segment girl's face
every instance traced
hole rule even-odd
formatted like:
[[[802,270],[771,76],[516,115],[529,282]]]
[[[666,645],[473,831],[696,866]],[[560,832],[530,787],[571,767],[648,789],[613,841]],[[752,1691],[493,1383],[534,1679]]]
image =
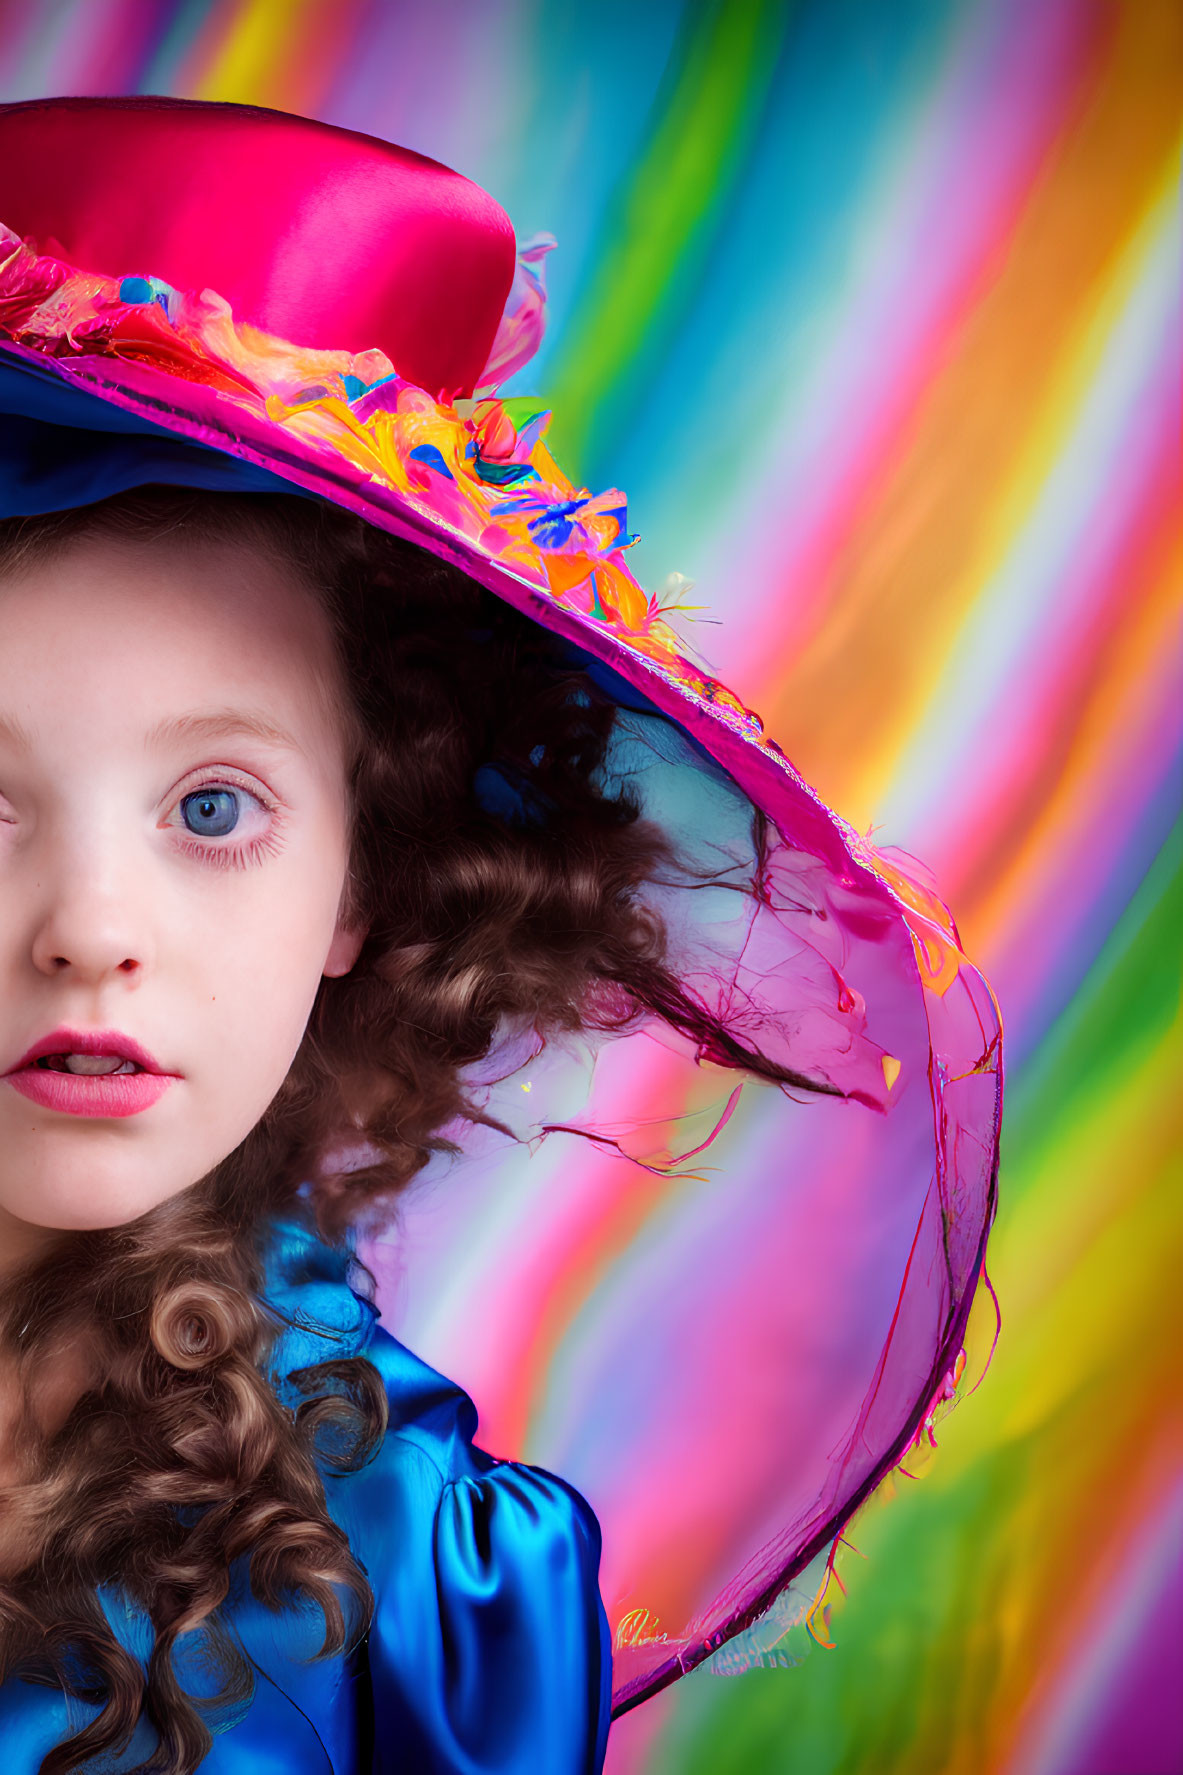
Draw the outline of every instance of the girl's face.
[[[362,941],[339,917],[349,853],[345,703],[329,621],[311,592],[258,553],[240,546],[82,538],[57,555],[0,580],[0,1261],[37,1250],[48,1229],[104,1228],[127,1223],[197,1181],[242,1142],[280,1087],[300,1043],[322,974],[347,973]]]

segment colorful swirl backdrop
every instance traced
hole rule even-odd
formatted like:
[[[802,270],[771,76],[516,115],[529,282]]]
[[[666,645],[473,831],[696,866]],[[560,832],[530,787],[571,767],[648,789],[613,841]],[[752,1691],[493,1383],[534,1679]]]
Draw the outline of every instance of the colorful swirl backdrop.
[[[628,489],[636,571],[652,587],[678,572],[695,581],[693,644],[756,707],[808,779],[855,824],[927,860],[1002,1001],[1010,1057],[1001,1208],[990,1261],[1003,1329],[987,1378],[942,1428],[939,1451],[863,1509],[837,1567],[847,1591],[797,1667],[696,1675],[617,1723],[612,1775],[1162,1775],[1183,1767],[1180,1529],[1180,869],[1180,120],[1183,115],[1183,12],[1170,0],[123,0],[0,0],[0,96],[154,92],[272,104],[401,141],[467,171],[505,203],[522,236],[552,230],[550,334],[518,386],[553,399],[555,452],[581,482]],[[411,1283],[403,1333],[482,1393],[465,1364],[464,1288],[453,1279],[446,1336]],[[563,1339],[547,1259],[520,1305],[539,1400]],[[561,1259],[591,1321],[607,1258],[573,1238]],[[994,1327],[989,1309],[973,1328],[969,1364],[982,1367]]]

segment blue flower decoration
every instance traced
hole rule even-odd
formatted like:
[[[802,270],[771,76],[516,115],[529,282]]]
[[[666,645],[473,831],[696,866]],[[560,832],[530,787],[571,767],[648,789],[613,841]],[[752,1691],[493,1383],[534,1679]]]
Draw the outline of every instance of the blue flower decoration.
[[[452,472],[440,450],[435,445],[422,445],[410,450],[409,460],[423,463],[445,478],[454,479]]]
[[[170,305],[175,303],[177,293],[173,287],[155,277],[127,276],[122,279],[119,288],[119,301],[130,306],[145,306],[155,303],[162,309],[166,316],[171,318]]]

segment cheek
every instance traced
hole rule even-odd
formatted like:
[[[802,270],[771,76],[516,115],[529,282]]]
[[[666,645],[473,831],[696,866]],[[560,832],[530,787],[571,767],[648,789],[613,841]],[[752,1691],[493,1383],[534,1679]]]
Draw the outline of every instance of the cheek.
[[[191,926],[181,937],[180,970],[187,974],[201,1038],[218,1070],[253,1074],[261,1067],[271,1077],[266,1102],[277,1089],[299,1045],[319,984],[334,932],[344,876],[344,862],[313,855],[294,859],[259,891],[244,893],[235,905],[205,906],[200,935]],[[267,1089],[268,1079],[258,1079],[255,1094]]]

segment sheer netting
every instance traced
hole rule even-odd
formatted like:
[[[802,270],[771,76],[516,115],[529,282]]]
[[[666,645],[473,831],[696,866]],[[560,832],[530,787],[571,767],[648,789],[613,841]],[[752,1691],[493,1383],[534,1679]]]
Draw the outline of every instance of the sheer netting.
[[[484,1133],[413,1192],[397,1229],[371,1251],[386,1315],[399,1336],[470,1389],[480,1406],[485,1447],[560,1472],[589,1498],[604,1528],[603,1591],[614,1633],[616,1704],[626,1706],[714,1654],[723,1666],[768,1651],[814,1597],[834,1535],[950,1389],[993,1201],[999,1028],[988,991],[943,928],[901,904],[874,872],[819,857],[783,800],[774,826],[705,751],[627,693],[609,765],[676,845],[680,867],[653,890],[681,977],[749,1051],[790,1068],[815,1088],[767,1085],[653,1022],[611,1039],[539,1043],[517,1031],[474,1077],[485,1107],[526,1145]],[[760,1618],[743,1653],[716,1648]]]

